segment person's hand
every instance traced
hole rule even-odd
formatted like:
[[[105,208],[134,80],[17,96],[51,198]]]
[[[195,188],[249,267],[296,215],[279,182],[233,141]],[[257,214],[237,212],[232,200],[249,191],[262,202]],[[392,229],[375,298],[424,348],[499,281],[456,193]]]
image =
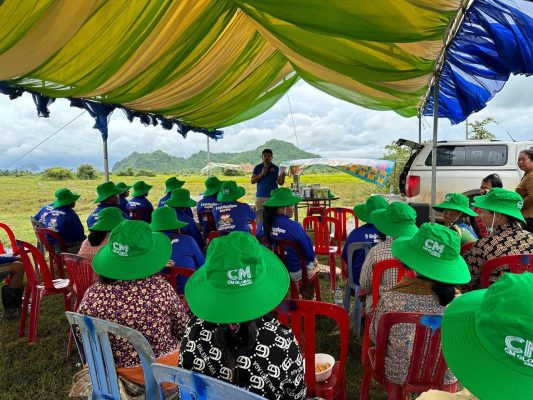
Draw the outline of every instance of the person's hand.
[[[268,173],[269,165],[265,164],[264,163],[263,168],[261,174],[264,176]]]

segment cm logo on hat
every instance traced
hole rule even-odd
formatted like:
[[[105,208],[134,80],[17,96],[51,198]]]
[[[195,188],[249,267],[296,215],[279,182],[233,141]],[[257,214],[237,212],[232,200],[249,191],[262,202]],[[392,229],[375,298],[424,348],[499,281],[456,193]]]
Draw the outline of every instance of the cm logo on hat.
[[[424,245],[423,249],[432,255],[439,258],[441,257],[445,247],[445,245],[435,241],[431,239],[426,239],[424,243]]]
[[[252,284],[252,276],[250,266],[244,268],[240,268],[229,270],[227,272],[228,279],[227,284],[232,285],[244,286]]]
[[[505,352],[510,355],[522,361],[526,366],[533,367],[533,360],[532,356],[533,352],[533,342],[516,336],[507,336],[505,339],[506,349],[505,347]],[[519,345],[521,347],[515,347]]]
[[[116,254],[123,257],[127,257],[129,252],[129,246],[121,243],[115,242],[113,242],[112,245],[112,251]]]

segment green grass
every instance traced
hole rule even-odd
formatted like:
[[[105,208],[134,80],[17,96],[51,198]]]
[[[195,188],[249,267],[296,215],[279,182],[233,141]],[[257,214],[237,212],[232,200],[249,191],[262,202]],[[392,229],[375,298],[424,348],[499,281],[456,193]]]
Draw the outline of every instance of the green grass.
[[[34,346],[28,346],[27,337],[18,338],[18,321],[0,321],[0,400],[23,399],[66,399],[71,383],[72,377],[79,368],[79,359],[75,349],[70,358],[66,357],[67,332],[68,326],[64,313],[61,296],[44,297],[41,309],[37,342]],[[57,188],[66,187],[82,195],[75,208],[83,223],[96,205],[91,202],[95,197],[95,187],[102,181],[46,181],[35,175],[19,177],[0,177],[3,198],[0,210],[0,221],[9,225],[19,239],[34,242],[35,238],[28,218],[34,215],[41,206],[52,201],[54,192]],[[330,188],[340,199],[333,204],[352,208],[356,202],[361,202],[378,188],[344,174],[330,174],[304,175],[301,180],[306,183],[319,183]],[[358,399],[361,375],[360,352],[360,345],[355,343],[355,337],[351,334],[346,374],[348,399]],[[317,351],[332,354],[338,359],[337,336],[328,336],[333,326],[327,321],[320,321],[317,330]],[[115,182],[125,180],[129,185],[139,178],[155,186],[148,197],[155,205],[163,193],[165,176],[140,178],[112,176]],[[187,176],[185,187],[190,190],[193,196],[203,192],[205,176]],[[237,182],[246,188],[247,194],[244,200],[253,203],[255,190],[250,183],[249,177],[233,177]],[[333,302],[328,279],[321,279],[323,301]],[[385,393],[379,388],[374,387],[370,394],[370,399],[386,399]],[[0,239],[5,244],[6,236],[0,231]],[[328,260],[321,260],[324,264]]]

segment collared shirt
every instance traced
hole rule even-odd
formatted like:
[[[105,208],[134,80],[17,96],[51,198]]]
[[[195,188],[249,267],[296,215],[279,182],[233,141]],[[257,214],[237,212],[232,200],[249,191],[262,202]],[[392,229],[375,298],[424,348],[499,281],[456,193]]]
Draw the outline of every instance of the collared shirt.
[[[297,242],[300,246],[307,262],[308,263],[313,263],[315,259],[315,253],[313,249],[313,243],[300,224],[285,215],[277,214],[272,224],[272,231],[271,235],[272,245],[276,245],[277,240],[291,240]],[[301,270],[301,265],[299,256],[295,250],[291,247],[287,247],[286,252],[287,268],[289,272],[296,272]],[[259,238],[265,235],[262,223],[260,224],[256,236]]]
[[[190,211],[190,208],[173,208],[175,209],[178,220],[188,223],[188,225],[180,229],[182,233],[186,234],[193,238],[199,248],[203,248],[204,244],[204,241],[200,231],[194,219],[188,215],[188,211]]]
[[[137,196],[139,197],[134,197],[130,199],[127,205],[127,209],[130,216],[132,215],[132,211],[140,212],[140,219],[146,222],[151,223],[151,216],[153,209],[151,202],[144,196]]]
[[[248,223],[250,221],[255,220],[256,214],[248,204],[235,201],[227,202],[220,203],[213,208],[213,215],[218,230],[227,231],[240,231],[251,232]]]
[[[88,288],[78,309],[78,313],[98,318],[123,325],[138,330],[149,342],[157,358],[173,352],[177,349],[188,321],[188,317],[179,298],[169,283],[159,276],[151,276],[143,279],[128,281],[118,281],[112,284],[106,284],[98,282]],[[140,363],[139,357],[131,344],[123,339],[111,335],[110,340],[115,362],[117,368],[134,366]]]
[[[279,174],[279,167],[271,163],[268,171],[266,175],[261,178],[257,183],[256,197],[271,197],[271,191],[277,189],[278,187],[277,179]],[[264,165],[262,162],[254,167],[252,175],[258,175],[262,172]]]
[[[306,389],[303,372],[303,358],[292,331],[280,323],[273,317],[265,316],[256,320],[257,334],[255,345],[250,349],[237,355],[234,350],[230,350],[232,356],[236,357],[235,370],[223,359],[223,350],[216,345],[214,338],[219,325],[205,321],[196,317],[191,318],[180,346],[178,367],[190,370],[228,382],[269,399],[287,400],[292,399],[305,399]]]
[[[128,199],[125,197],[120,197],[119,195],[119,207],[122,211],[124,213],[122,214],[127,216],[128,214],[127,206],[128,202]]]
[[[171,241],[172,247],[171,260],[173,261],[175,266],[184,267],[196,270],[205,263],[205,257],[194,239],[187,235],[177,234],[170,232],[165,232]],[[183,293],[185,283],[187,282],[188,278],[178,275],[176,285],[177,285],[178,293]]]
[[[521,228],[514,223],[507,224],[496,226],[491,236],[478,240],[463,256],[468,265],[472,278],[470,282],[461,288],[463,292],[479,289],[480,283],[481,272],[484,265],[489,259],[508,255],[521,254],[529,254],[533,253],[533,234]],[[500,273],[509,268],[503,267],[498,269],[494,273]],[[494,275],[491,281],[495,281],[499,276]]]
[[[37,213],[33,218],[44,225],[45,221],[46,215],[50,212],[54,210],[53,203],[50,203],[50,204],[43,206]]]
[[[351,243],[360,242],[364,242],[374,244],[380,241],[378,232],[374,225],[370,223],[365,224],[352,230],[347,238],[343,249],[342,256],[345,262],[348,262],[348,248]],[[364,262],[366,253],[365,249],[359,249],[354,252],[352,259],[352,266],[351,264],[353,280],[355,284],[359,285],[360,279],[361,269]]]
[[[97,207],[89,216],[86,221],[88,229],[90,229],[98,220],[98,214],[100,210],[111,207],[115,207],[120,208],[119,206],[115,206],[108,204],[100,203]],[[125,219],[129,219],[129,214],[126,212],[122,210],[122,215]]]
[[[522,213],[525,218],[533,218],[533,169],[526,172],[525,173],[522,178],[515,191],[522,196],[524,200],[524,205],[522,209]]]
[[[84,228],[77,214],[72,207],[66,206],[61,206],[63,207],[56,208],[47,213],[44,218],[44,223],[45,227],[58,233],[61,237],[64,243],[68,245],[82,242],[85,239]],[[50,242],[53,246],[56,241],[50,238]]]

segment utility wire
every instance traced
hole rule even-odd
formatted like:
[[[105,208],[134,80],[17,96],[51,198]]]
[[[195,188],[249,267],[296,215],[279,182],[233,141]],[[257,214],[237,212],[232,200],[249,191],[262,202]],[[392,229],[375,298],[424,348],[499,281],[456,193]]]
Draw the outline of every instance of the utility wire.
[[[299,147],[297,135],[295,127],[295,125],[292,110],[292,109],[288,92],[287,93],[287,97],[290,111],[293,127],[297,147]]]
[[[85,111],[84,111],[60,128],[53,133],[38,144],[25,153],[10,164],[5,168],[8,169],[24,157],[30,153],[42,144],[54,136],[81,116],[85,113],[87,112]]]

